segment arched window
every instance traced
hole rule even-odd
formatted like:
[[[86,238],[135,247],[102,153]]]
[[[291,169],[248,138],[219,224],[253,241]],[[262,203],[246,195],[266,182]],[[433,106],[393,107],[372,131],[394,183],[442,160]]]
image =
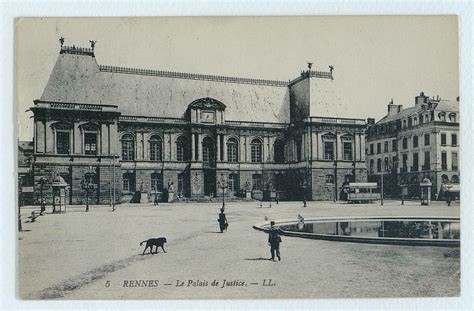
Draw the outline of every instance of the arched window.
[[[150,152],[149,156],[151,161],[162,161],[162,141],[161,137],[157,135],[154,135],[150,137],[149,142],[149,148]]]
[[[459,177],[457,175],[453,175],[451,179],[451,182],[455,184],[458,184],[459,182]]]
[[[450,115],[449,113],[449,120],[452,122],[456,122],[456,114],[455,113],[451,113]]]
[[[213,140],[209,137],[205,137],[203,140],[202,145],[203,158],[203,162],[209,164],[213,163],[215,159],[214,148],[214,144]]]
[[[253,139],[251,143],[251,162],[254,163],[261,163],[262,161],[262,144],[260,140],[258,139]]]
[[[438,115],[439,119],[442,121],[446,121],[446,116],[445,112],[440,112]]]
[[[281,140],[276,140],[274,144],[274,162],[277,163],[284,163],[284,152],[285,146],[283,141]]]
[[[230,162],[234,162],[232,163],[238,162],[238,141],[234,138],[230,138],[227,142],[226,146],[227,148],[227,161]]]
[[[122,151],[122,160],[127,161],[133,161],[134,159],[134,137],[130,134],[124,134],[121,139]]]
[[[180,136],[176,141],[177,159],[177,161],[188,161],[189,159],[189,154],[187,146],[187,141],[185,137],[184,136]]]
[[[413,119],[413,124],[414,126],[418,125],[418,119],[419,118],[415,117]]]

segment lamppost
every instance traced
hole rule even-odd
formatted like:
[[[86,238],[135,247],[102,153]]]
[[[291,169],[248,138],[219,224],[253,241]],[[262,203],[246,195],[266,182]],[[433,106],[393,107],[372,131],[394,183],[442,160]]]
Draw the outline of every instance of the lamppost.
[[[273,190],[273,185],[271,181],[270,180],[267,184],[267,188],[269,197],[269,208],[273,207],[272,206],[272,197],[274,189]]]
[[[303,205],[304,203],[303,207],[306,207],[306,193],[308,186],[307,179],[306,181],[306,176],[305,176],[303,181],[301,183],[301,187],[303,191]]]
[[[92,171],[92,167],[90,167],[85,173],[83,178],[81,182],[81,186],[84,191],[85,189],[86,195],[86,208],[85,212],[89,212],[89,195],[92,190],[94,190],[95,186],[93,179],[95,175],[96,174]]]
[[[225,189],[227,189],[229,185],[229,183],[226,179],[224,175],[225,174],[221,174],[221,176],[220,180],[217,181],[217,184],[220,189],[222,189],[222,207],[224,210],[225,206]]]
[[[45,204],[43,194],[43,190],[45,181],[44,178],[40,178],[39,182],[40,186],[40,199],[41,213],[42,215],[45,211]]]

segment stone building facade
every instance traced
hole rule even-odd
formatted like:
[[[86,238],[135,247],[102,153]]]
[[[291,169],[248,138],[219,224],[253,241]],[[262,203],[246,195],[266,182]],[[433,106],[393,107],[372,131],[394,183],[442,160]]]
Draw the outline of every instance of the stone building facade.
[[[400,185],[408,185],[408,197],[418,198],[420,193],[419,183],[427,176],[433,184],[432,197],[442,199],[443,184],[458,184],[460,180],[459,142],[459,100],[449,100],[430,98],[422,92],[415,99],[415,106],[403,109],[403,105],[395,105],[392,100],[388,105],[388,114],[376,123],[370,122],[366,133],[367,141],[367,165],[370,181],[380,182],[382,173],[384,176],[384,193],[389,196],[398,197],[402,194]]]
[[[177,197],[194,199],[221,196],[225,185],[224,194],[229,197],[242,197],[247,189],[255,199],[264,199],[275,193],[282,199],[295,199],[332,200],[338,198],[343,183],[350,181],[367,181],[365,161],[365,134],[366,124],[364,120],[336,117],[332,114],[333,101],[337,93],[332,67],[328,72],[305,70],[297,78],[290,81],[282,81],[240,78],[98,65],[93,49],[61,46],[60,53],[41,98],[34,102],[34,164],[35,196],[39,197],[39,179],[47,180],[43,187],[43,194],[47,200],[51,199],[51,180],[59,174],[69,185],[67,192],[69,204],[83,203],[87,194],[92,202],[103,204],[110,202],[115,192],[115,201],[127,202],[153,198],[156,194],[164,199],[168,190],[173,189]],[[87,193],[83,184],[94,184],[93,191]]]

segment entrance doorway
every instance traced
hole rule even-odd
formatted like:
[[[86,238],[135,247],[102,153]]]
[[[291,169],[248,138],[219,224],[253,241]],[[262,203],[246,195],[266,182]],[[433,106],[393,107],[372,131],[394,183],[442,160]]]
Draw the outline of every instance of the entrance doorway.
[[[204,170],[204,193],[205,195],[210,197],[214,197],[216,192],[216,187],[215,183],[216,179],[216,171],[211,169],[208,169]]]

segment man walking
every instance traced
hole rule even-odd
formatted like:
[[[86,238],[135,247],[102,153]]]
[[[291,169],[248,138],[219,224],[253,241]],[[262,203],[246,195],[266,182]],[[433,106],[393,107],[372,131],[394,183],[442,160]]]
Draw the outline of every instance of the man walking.
[[[270,223],[271,229],[270,227],[269,234],[268,243],[271,249],[270,248],[271,253],[271,257],[270,260],[274,260],[275,258],[275,252],[279,262],[281,260],[279,246],[282,241],[279,233],[279,229],[278,229],[274,227],[275,223],[276,222],[272,221]]]

